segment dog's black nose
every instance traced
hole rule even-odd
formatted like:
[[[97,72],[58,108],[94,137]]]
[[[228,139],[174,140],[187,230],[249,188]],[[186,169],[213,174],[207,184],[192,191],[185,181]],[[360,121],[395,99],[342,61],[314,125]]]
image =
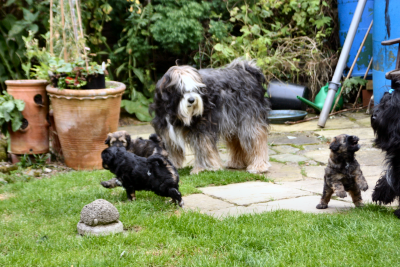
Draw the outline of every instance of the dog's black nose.
[[[189,103],[192,104],[195,102],[195,99],[192,97],[191,96],[188,100]]]

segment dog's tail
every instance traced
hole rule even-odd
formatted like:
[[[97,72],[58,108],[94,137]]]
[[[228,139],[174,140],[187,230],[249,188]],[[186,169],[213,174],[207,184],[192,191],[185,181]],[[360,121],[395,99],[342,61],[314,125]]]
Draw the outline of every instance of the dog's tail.
[[[179,206],[183,208],[184,204],[183,200],[182,199],[181,193],[175,188],[170,188],[169,191],[169,195],[173,200],[177,202]]]
[[[259,84],[264,85],[266,82],[265,76],[263,74],[261,70],[256,64],[255,60],[253,60],[249,61],[242,58],[237,58],[225,67],[228,68],[235,69],[239,68],[243,69],[250,73],[258,82]]]
[[[396,196],[396,192],[392,189],[387,180],[387,171],[377,182],[373,192],[372,195],[372,201],[377,203],[380,205],[384,204],[385,205],[392,203],[395,200]]]

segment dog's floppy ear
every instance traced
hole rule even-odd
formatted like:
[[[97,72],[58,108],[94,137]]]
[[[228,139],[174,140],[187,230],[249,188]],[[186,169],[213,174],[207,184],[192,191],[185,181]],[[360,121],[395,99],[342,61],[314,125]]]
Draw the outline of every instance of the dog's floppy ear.
[[[333,151],[334,151],[334,152],[339,150],[340,144],[337,140],[336,137],[333,142],[332,141],[329,148]]]
[[[125,137],[127,144],[127,148],[129,148],[131,144],[131,136],[128,134],[126,134]]]
[[[110,133],[107,135],[107,139],[105,140],[105,144],[110,146],[111,136],[112,138],[112,133]]]

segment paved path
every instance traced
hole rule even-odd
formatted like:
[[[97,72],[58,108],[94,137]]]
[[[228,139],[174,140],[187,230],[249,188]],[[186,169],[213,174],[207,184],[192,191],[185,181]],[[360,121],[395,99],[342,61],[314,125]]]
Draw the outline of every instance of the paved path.
[[[364,202],[371,202],[371,196],[372,190],[382,171],[382,163],[384,156],[378,149],[373,148],[373,133],[370,123],[369,116],[361,113],[347,113],[328,120],[324,129],[318,128],[316,120],[294,125],[272,125],[269,137],[270,159],[272,166],[266,176],[274,182],[248,182],[236,184],[199,188],[202,194],[185,195],[184,199],[186,208],[194,209],[207,214],[221,218],[227,216],[236,216],[241,214],[266,212],[278,209],[298,210],[305,212],[320,213],[333,212],[354,207],[349,196],[343,199],[333,198],[329,204],[329,209],[319,210],[314,207],[319,203],[323,185],[324,169],[328,161],[329,151],[328,144],[333,137],[340,134],[357,135],[360,139],[361,149],[355,154],[370,188],[362,194]],[[129,132],[133,138],[140,137],[147,138],[155,130],[149,125],[120,127]],[[193,154],[188,148],[184,166],[189,166],[193,164]],[[228,156],[222,143],[219,147],[222,160],[226,162]]]

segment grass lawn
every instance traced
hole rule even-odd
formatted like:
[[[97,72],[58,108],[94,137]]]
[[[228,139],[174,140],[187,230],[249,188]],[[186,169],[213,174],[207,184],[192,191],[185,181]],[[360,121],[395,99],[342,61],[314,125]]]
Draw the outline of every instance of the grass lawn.
[[[169,266],[400,266],[400,221],[392,214],[392,210],[369,204],[364,209],[353,209],[344,213],[316,215],[284,210],[255,215],[246,215],[235,218],[231,217],[221,220],[192,211],[185,211],[165,202],[170,199],[160,197],[150,192],[138,192],[136,202],[126,202],[125,191],[121,188],[109,190],[102,187],[98,182],[109,179],[114,176],[109,171],[95,171],[91,172],[73,172],[61,174],[52,178],[9,184],[0,188],[0,266]],[[120,219],[127,230],[122,234],[99,237],[84,237],[77,235],[76,227],[83,206],[99,198],[106,199],[115,205],[120,213]],[[197,187],[212,184],[217,185],[259,179],[261,177],[241,172],[222,171],[203,173],[197,176],[189,176],[189,169],[180,170],[182,183],[181,192],[185,195],[198,192]]]

